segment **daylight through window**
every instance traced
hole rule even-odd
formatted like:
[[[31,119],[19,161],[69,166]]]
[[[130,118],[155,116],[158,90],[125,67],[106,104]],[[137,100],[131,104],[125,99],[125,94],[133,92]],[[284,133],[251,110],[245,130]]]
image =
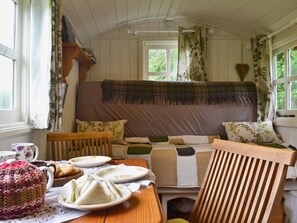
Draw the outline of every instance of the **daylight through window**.
[[[277,110],[282,111],[297,110],[297,43],[283,48],[277,51],[273,55],[273,61],[274,83],[273,81],[276,97],[276,106]]]
[[[143,79],[147,80],[166,81],[176,81],[177,71],[177,62],[178,58],[177,41],[145,41],[143,48]]]

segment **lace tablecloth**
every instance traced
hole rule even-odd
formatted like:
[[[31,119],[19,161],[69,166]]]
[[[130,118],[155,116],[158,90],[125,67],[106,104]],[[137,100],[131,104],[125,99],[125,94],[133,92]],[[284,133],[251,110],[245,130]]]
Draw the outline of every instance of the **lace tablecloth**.
[[[33,214],[27,216],[22,218],[6,220],[0,220],[0,223],[43,223],[47,222],[54,223],[58,223],[63,222],[80,217],[89,213],[89,212],[85,211],[81,211],[73,209],[67,208],[58,203],[57,196],[61,187],[55,187],[57,188],[52,188],[47,192],[44,205]],[[136,181],[129,183],[124,184],[129,187],[132,192],[137,191],[142,186],[147,186],[151,183],[155,183],[155,176],[149,169],[149,173],[144,177]],[[93,173],[99,169],[105,167],[110,166],[108,164],[99,167],[91,168],[83,168],[85,175],[86,173],[90,174]]]

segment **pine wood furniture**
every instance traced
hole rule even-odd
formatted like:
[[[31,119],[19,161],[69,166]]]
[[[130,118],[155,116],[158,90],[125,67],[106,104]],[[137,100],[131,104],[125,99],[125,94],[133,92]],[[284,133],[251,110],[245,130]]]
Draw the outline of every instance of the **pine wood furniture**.
[[[66,133],[48,133],[47,137],[49,152],[49,160],[67,160],[75,157],[82,156],[99,155],[103,155],[113,157],[112,150],[112,143],[111,145],[112,137],[112,132],[70,132]]]
[[[192,211],[189,218],[189,222],[193,223],[222,222],[249,222],[253,223],[262,222],[274,222],[274,213],[278,213],[282,198],[288,165],[294,165],[297,157],[297,152],[286,149],[279,149],[216,139],[213,144],[214,151],[211,158],[206,175]]]
[[[73,59],[77,60],[77,61],[79,65],[79,83],[81,83],[85,80],[87,76],[87,72],[91,67],[93,64],[91,60],[87,54],[81,49],[77,43],[69,42],[64,42],[63,45],[63,79],[65,79],[68,75],[73,65]]]
[[[150,184],[149,186],[141,188],[139,191],[133,193],[131,198],[127,201],[123,203],[105,210],[96,211],[74,220],[69,221],[69,223],[98,223],[102,222],[109,223],[122,223],[126,222],[133,223],[164,223],[165,220],[160,202],[158,196],[155,185]],[[111,163],[114,164],[123,164],[127,165],[147,167],[146,161],[143,159],[127,159],[125,160],[112,160]]]

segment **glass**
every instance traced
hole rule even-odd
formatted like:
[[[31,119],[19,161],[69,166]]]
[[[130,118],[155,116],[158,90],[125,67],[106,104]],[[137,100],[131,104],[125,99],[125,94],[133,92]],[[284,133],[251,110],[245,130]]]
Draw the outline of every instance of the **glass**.
[[[177,72],[177,68],[178,56],[178,50],[177,48],[175,49],[170,49],[170,72]]]
[[[278,84],[276,85],[277,91],[277,109],[285,109],[285,87],[284,83],[280,83],[282,84]]]
[[[157,81],[162,81],[166,80],[166,76],[164,75],[160,75],[156,76],[149,76],[149,78],[147,79]]]
[[[149,72],[166,72],[166,63],[167,65],[166,56],[166,50],[164,49],[149,49],[149,60],[148,62]]]
[[[295,110],[297,109],[297,81],[294,81],[290,82],[290,109]]]
[[[5,110],[12,109],[13,105],[13,82],[14,66],[14,62],[13,60],[6,57],[0,55],[0,70],[1,68],[0,77],[1,81],[0,82],[0,110]]]
[[[276,56],[276,75],[277,79],[284,78],[285,65],[284,61],[285,63],[284,57],[285,59],[285,56],[284,52],[280,52],[282,53],[278,53]]]
[[[290,59],[290,76],[296,76],[297,74],[297,46],[294,46],[296,47],[290,49],[289,51]]]
[[[0,43],[12,49],[14,49],[15,35],[15,11],[16,7],[15,3],[11,0],[1,0],[0,3],[0,14],[2,19],[0,19],[0,34],[1,32],[0,39]]]

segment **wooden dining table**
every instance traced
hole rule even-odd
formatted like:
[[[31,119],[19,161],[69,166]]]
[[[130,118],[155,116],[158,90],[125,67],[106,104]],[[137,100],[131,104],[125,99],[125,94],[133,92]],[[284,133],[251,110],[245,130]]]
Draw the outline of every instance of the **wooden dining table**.
[[[99,222],[109,223],[162,223],[166,222],[162,209],[156,188],[155,184],[151,184],[146,187],[142,187],[137,191],[132,193],[132,195],[130,199],[122,203],[107,209],[102,210],[94,211],[76,219],[66,222],[73,223],[101,223]],[[139,166],[147,168],[147,162],[143,159],[124,159],[122,160],[113,160],[109,163],[116,165],[120,164],[124,164],[128,166]]]

